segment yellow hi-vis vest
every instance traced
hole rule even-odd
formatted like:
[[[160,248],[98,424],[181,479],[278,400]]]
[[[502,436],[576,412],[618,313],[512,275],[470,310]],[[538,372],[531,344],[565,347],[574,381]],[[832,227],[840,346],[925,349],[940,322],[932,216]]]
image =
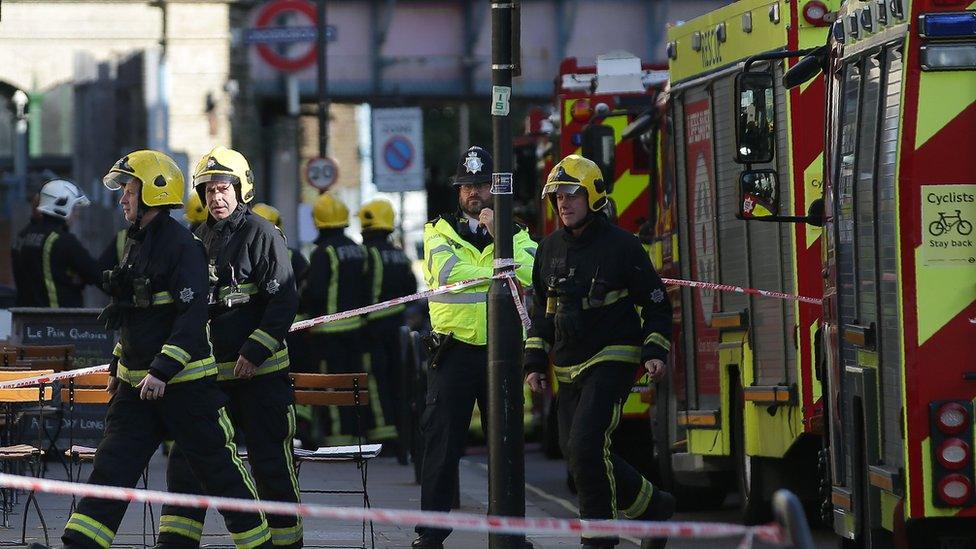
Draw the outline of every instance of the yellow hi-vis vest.
[[[428,286],[434,288],[470,279],[491,277],[493,273],[493,260],[494,244],[489,244],[482,252],[460,237],[451,223],[442,218],[426,224],[424,228],[424,276]],[[487,283],[453,292],[430,297],[428,301],[433,331],[443,334],[453,333],[457,340],[474,345],[487,345],[487,311],[486,300],[488,287]],[[525,287],[530,285],[537,244],[530,238],[527,230],[521,229],[513,237],[514,260],[517,264],[516,277]]]

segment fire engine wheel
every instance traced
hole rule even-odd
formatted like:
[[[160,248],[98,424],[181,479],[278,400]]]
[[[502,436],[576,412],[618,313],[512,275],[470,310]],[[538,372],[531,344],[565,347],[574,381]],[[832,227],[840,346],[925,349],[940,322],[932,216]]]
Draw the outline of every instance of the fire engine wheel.
[[[740,497],[740,506],[743,522],[748,525],[766,522],[772,518],[770,502],[765,498],[763,482],[763,459],[747,455],[745,448],[744,408],[745,404],[744,395],[736,374],[733,378],[733,394],[731,415],[732,443],[732,451],[735,458],[736,473]]]

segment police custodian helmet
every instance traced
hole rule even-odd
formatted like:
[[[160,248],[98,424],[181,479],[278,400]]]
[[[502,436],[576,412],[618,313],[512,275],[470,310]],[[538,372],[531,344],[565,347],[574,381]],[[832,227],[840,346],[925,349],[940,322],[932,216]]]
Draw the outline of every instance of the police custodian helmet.
[[[468,184],[481,184],[490,182],[493,165],[493,159],[490,153],[478,146],[472,146],[462,154],[460,159],[456,167],[456,174],[450,179],[453,186],[458,186]]]

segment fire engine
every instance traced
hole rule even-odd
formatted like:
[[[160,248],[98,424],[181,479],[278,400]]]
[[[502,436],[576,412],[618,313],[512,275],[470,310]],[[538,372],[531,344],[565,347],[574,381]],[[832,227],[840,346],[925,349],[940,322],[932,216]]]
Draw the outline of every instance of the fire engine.
[[[671,78],[669,116],[672,128],[666,158],[673,166],[677,198],[678,278],[764,289],[816,298],[822,295],[820,228],[812,224],[760,222],[757,218],[772,213],[792,216],[793,221],[806,220],[808,210],[818,208],[823,180],[824,83],[816,81],[788,91],[780,82],[783,71],[807,49],[823,44],[837,0],[742,0],[668,29],[667,51]],[[814,507],[818,503],[817,462],[822,446],[823,419],[820,381],[813,366],[822,310],[815,304],[686,287],[672,295],[682,328],[672,345],[676,361],[660,393],[667,396],[656,409],[656,451],[666,485],[677,486],[678,498],[693,492],[704,504],[719,505],[729,491],[739,489],[743,519],[750,524],[767,519],[772,492],[786,486]],[[777,82],[767,87],[751,86],[758,76]],[[739,191],[751,183],[746,195]]]
[[[821,465],[828,496],[824,517],[848,545],[886,547],[904,540],[917,547],[972,546],[976,540],[976,466],[973,458],[976,385],[976,264],[976,131],[976,10],[971,0],[847,0],[840,6],[827,38],[788,72],[783,80],[794,91],[826,83],[824,179],[822,359],[817,372],[824,384],[827,454]],[[755,94],[780,85],[766,73],[746,86]],[[771,178],[771,192],[786,191],[782,181]],[[821,125],[813,124],[801,130],[813,138]],[[753,185],[743,181],[743,192]]]
[[[516,149],[517,171],[535,175],[531,204],[517,205],[517,209],[537,215],[529,224],[544,236],[557,228],[558,220],[547,204],[542,203],[540,196],[542,185],[552,166],[568,154],[580,154],[594,161],[600,168],[609,184],[610,205],[606,214],[621,227],[640,235],[657,269],[666,277],[674,274],[673,226],[675,211],[671,174],[664,173],[661,157],[665,127],[661,125],[666,97],[667,73],[664,67],[641,63],[640,59],[625,51],[598,56],[596,66],[579,66],[576,58],[567,58],[561,64],[555,87],[554,113],[545,121],[538,111],[529,114],[525,136],[518,140]],[[616,438],[618,451],[649,474],[653,468],[649,417],[655,391],[641,374],[623,408],[623,419]],[[556,436],[554,408],[549,406],[546,447],[555,451]],[[549,134],[545,141],[538,139],[541,134]]]

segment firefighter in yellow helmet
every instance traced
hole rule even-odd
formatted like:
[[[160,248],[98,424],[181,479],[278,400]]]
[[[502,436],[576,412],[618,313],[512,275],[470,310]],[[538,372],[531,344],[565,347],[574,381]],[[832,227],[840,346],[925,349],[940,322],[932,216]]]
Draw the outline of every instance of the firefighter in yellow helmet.
[[[421,499],[422,510],[447,512],[451,509],[456,489],[459,461],[463,454],[475,401],[481,410],[487,410],[487,311],[486,284],[430,298],[429,307],[433,333],[427,344],[435,358],[428,371],[427,406],[423,416],[424,442]],[[431,288],[493,275],[494,225],[490,188],[493,159],[485,149],[474,145],[459,157],[451,184],[457,191],[458,209],[430,221],[424,227],[424,274]],[[536,246],[524,227],[516,226],[513,231],[513,248],[517,277],[525,285],[530,281]],[[441,548],[450,530],[419,526],[412,547],[419,549]]]
[[[207,495],[252,499],[258,496],[248,488],[255,483],[236,455],[234,439],[216,382],[217,370],[207,337],[207,262],[204,248],[183,225],[171,217],[169,209],[182,207],[183,175],[173,160],[158,151],[139,150],[118,160],[103,179],[106,188],[122,191],[120,199],[125,218],[131,225],[121,263],[104,276],[112,301],[102,316],[119,334],[107,389],[113,395],[106,417],[105,435],[98,446],[89,484],[134,488],[163,437],[172,437],[186,452],[191,470],[203,483]],[[112,544],[128,503],[88,497],[81,499],[68,521],[62,538],[65,547],[102,549]],[[228,529],[238,548],[271,547],[271,531],[263,514],[222,511]]]
[[[319,195],[313,207],[313,222],[320,231],[310,258],[309,273],[301,290],[301,311],[306,318],[339,312],[368,305],[369,286],[366,282],[366,250],[345,235],[343,230],[349,225],[349,210],[338,198],[329,193]],[[350,373],[363,371],[363,353],[362,336],[365,323],[361,316],[318,325],[309,329],[308,339],[311,350],[313,367],[326,373]],[[326,436],[325,442],[331,445],[355,442],[360,434],[354,411],[346,407],[340,409],[328,408],[328,415],[323,426]]]
[[[246,158],[239,152],[223,147],[216,147],[200,159],[193,176],[194,189],[207,205],[208,219],[196,229],[196,235],[205,245],[210,264],[209,313],[211,342],[218,369],[218,385],[227,397],[229,416],[235,428],[243,433],[258,493],[263,500],[299,502],[299,492],[292,456],[295,420],[294,394],[288,375],[290,358],[285,338],[297,312],[298,297],[284,236],[278,228],[247,208],[254,196],[254,179]],[[206,510],[165,505],[162,510],[159,541],[161,545],[199,546]],[[181,445],[178,441],[170,455],[168,477],[170,491],[182,493],[200,493],[199,482],[186,465]],[[270,515],[268,519],[273,544],[277,547],[300,547],[303,539],[302,520],[297,516]]]
[[[542,199],[549,201],[563,227],[545,238],[539,246],[532,278],[534,307],[523,360],[529,386],[538,393],[545,389],[550,358],[559,384],[558,417],[559,441],[578,491],[580,518],[589,520],[618,519],[618,511],[626,518],[663,521],[673,515],[675,500],[670,494],[654,487],[637,470],[614,453],[608,444],[619,420],[623,403],[637,378],[645,369],[654,380],[664,375],[672,327],[671,308],[667,292],[637,237],[610,223],[602,211],[608,199],[601,171],[594,162],[577,155],[568,155],[552,169],[543,188]],[[612,547],[618,540],[614,537],[583,537],[583,548]],[[665,540],[645,540],[644,547],[659,547]]]
[[[202,201],[200,196],[195,190],[191,190],[185,204],[184,218],[190,225],[191,232],[195,230],[208,219],[208,211],[206,206]]]
[[[375,378],[380,398],[373,402],[373,426],[369,433],[370,440],[391,440],[397,437],[396,426],[401,403],[398,379],[402,366],[400,359],[399,330],[403,323],[404,304],[367,314],[366,340],[368,344],[368,363],[371,373]],[[363,243],[368,253],[368,282],[370,289],[370,303],[377,303],[414,293],[417,288],[417,281],[412,271],[410,261],[402,249],[392,242],[390,236],[394,229],[394,211],[391,203],[383,199],[374,199],[362,205],[357,214],[361,224]],[[406,456],[401,448],[397,455]]]

